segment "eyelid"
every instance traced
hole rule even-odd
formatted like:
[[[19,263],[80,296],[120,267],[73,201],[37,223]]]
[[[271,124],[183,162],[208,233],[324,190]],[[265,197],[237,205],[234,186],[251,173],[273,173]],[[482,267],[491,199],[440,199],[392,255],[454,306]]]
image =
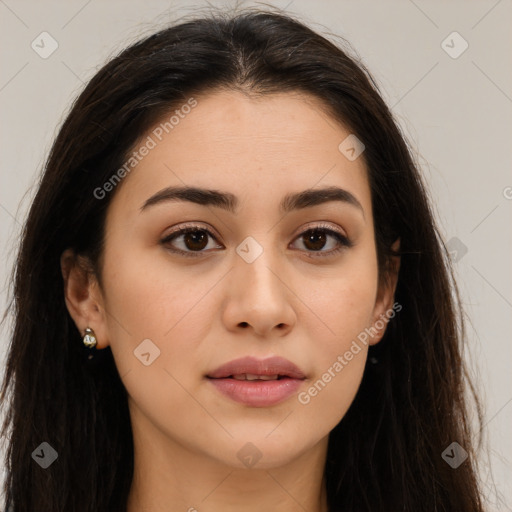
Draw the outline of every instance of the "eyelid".
[[[219,234],[210,226],[202,223],[198,221],[197,222],[193,221],[190,221],[179,225],[174,229],[166,234],[161,241],[165,241],[167,239],[171,236],[179,233],[184,230],[188,228],[196,228],[199,232],[199,230],[203,230],[209,233],[217,239],[217,240],[221,238]]]
[[[301,227],[297,233],[292,236],[296,237],[300,235],[307,231],[318,229],[322,229],[328,231],[332,231],[340,235],[345,239],[349,240],[348,235],[338,228],[330,224],[326,223],[326,221],[313,221]]]

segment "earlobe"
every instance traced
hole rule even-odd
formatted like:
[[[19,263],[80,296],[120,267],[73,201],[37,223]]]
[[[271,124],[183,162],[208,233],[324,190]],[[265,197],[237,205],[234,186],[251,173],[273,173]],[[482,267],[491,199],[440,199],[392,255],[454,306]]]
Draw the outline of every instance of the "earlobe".
[[[395,314],[394,303],[394,299],[398,278],[400,266],[400,256],[390,256],[386,270],[385,275],[379,278],[379,287],[373,315],[373,321],[371,331],[374,334],[370,337],[369,344],[376,345],[383,337],[389,321]],[[399,238],[390,246],[394,252],[398,252],[400,247],[400,240]]]
[[[60,263],[64,286],[63,292],[67,309],[81,335],[84,336],[86,328],[92,328],[96,334],[98,349],[105,348],[108,344],[108,339],[103,304],[97,282],[90,266],[84,257],[78,256],[70,249],[66,249],[61,256]]]

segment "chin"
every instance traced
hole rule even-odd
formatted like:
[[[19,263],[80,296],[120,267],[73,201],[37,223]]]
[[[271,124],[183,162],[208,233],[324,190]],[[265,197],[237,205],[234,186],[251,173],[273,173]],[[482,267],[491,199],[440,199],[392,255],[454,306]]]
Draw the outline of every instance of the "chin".
[[[229,439],[216,455],[228,466],[240,469],[271,469],[281,467],[291,463],[305,451],[315,445],[318,440],[306,439],[302,436],[298,438],[285,428],[279,432],[278,422],[274,422],[272,428],[256,429],[254,427],[236,432],[232,431],[233,439]],[[294,429],[295,434],[299,435],[299,429]]]

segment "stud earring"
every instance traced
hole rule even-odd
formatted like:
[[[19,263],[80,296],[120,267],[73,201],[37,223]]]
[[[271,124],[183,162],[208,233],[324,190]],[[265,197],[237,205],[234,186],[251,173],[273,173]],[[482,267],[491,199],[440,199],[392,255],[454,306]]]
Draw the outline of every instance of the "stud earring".
[[[97,340],[94,332],[91,328],[87,327],[86,329],[85,327],[85,333],[83,337],[83,342],[86,347],[90,349],[92,349],[96,348],[97,342]]]

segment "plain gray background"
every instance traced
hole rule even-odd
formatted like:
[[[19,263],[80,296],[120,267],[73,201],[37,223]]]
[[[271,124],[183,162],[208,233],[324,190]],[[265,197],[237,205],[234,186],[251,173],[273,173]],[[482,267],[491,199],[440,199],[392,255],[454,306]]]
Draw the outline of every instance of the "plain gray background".
[[[347,38],[379,83],[384,97],[413,146],[434,201],[438,223],[446,242],[454,252],[457,274],[468,319],[468,357],[485,405],[485,428],[490,458],[482,454],[481,471],[490,510],[511,510],[512,412],[511,360],[512,276],[510,261],[512,241],[511,219],[512,199],[511,150],[512,104],[512,0],[448,2],[420,1],[323,1],[289,0],[270,4],[295,14],[323,35],[335,34]],[[0,241],[2,264],[0,279],[2,312],[7,304],[6,285],[19,233],[35,190],[36,180],[53,139],[73,99],[102,64],[126,45],[185,14],[191,14],[207,6],[206,2],[122,1],[81,0],[64,2],[0,0],[1,53],[0,92],[1,126]],[[30,46],[40,40],[42,32],[48,32],[58,45],[56,52],[44,59]],[[0,334],[0,362],[3,373],[9,330],[7,325]],[[210,5],[234,7],[235,3],[212,1]],[[239,6],[262,5],[254,2],[239,2]]]

